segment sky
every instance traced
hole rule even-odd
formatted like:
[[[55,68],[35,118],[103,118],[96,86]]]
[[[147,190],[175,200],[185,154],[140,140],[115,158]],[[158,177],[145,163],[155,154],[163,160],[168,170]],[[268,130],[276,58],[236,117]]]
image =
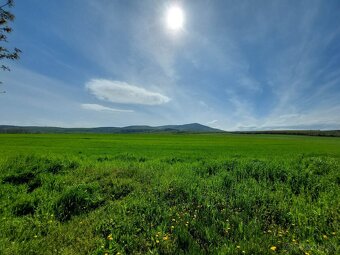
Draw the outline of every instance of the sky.
[[[16,17],[15,21],[11,24],[14,30],[9,36],[6,47],[16,47],[22,50],[21,60],[8,63],[12,72],[0,71],[1,91],[7,91],[0,94],[0,125],[29,125],[71,127],[82,127],[183,124],[195,122],[225,130],[310,129],[340,129],[340,0],[284,0],[243,1],[233,0],[197,0],[193,1],[127,0],[55,0],[47,1],[29,0],[21,1],[17,0],[12,10]],[[183,12],[183,23],[179,29],[172,29],[167,22],[168,11],[175,6]]]

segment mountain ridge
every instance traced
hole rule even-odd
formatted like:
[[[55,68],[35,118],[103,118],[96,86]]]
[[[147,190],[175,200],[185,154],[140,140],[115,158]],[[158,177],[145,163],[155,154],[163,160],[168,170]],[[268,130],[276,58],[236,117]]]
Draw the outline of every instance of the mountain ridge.
[[[100,134],[111,133],[160,133],[164,132],[183,133],[202,133],[225,132],[222,130],[213,128],[197,123],[188,123],[190,124],[176,125],[150,126],[146,125],[134,125],[122,127],[104,127],[82,128],[67,128],[61,127],[39,126],[27,126],[5,125],[0,125],[0,133],[96,133]]]

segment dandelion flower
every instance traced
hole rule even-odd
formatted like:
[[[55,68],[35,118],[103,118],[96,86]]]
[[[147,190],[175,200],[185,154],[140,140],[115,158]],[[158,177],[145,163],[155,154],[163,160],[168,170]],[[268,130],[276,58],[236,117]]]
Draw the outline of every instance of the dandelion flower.
[[[277,250],[277,247],[276,246],[272,246],[270,249],[270,250],[275,251]]]

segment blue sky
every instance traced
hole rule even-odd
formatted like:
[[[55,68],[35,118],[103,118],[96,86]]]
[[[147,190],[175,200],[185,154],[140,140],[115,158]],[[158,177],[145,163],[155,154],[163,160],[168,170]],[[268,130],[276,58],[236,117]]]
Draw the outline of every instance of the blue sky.
[[[8,46],[20,48],[23,52],[19,62],[9,62],[12,72],[0,72],[1,90],[6,90],[7,94],[0,94],[0,124],[77,127],[182,124],[196,122],[226,130],[281,129],[340,129],[340,1],[301,1],[226,1],[199,0],[193,1],[142,1],[76,0],[40,1],[36,0],[18,1],[12,10],[16,16]],[[178,32],[168,28],[165,21],[167,10],[174,5],[180,6],[184,13],[184,25]]]

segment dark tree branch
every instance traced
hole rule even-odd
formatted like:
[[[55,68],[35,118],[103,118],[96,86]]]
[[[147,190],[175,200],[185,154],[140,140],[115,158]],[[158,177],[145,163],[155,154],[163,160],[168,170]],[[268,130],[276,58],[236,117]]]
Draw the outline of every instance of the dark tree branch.
[[[12,32],[12,28],[8,25],[8,23],[14,20],[15,16],[9,11],[4,9],[4,7],[12,7],[14,4],[14,0],[8,0],[7,3],[0,6],[0,42],[6,42],[7,44],[7,34],[11,33]],[[8,50],[8,49],[1,45],[0,48],[0,60],[5,59],[12,60],[16,60],[20,58],[21,49],[16,48],[15,47],[13,51]],[[1,64],[0,67],[3,71],[10,71],[10,69],[7,65]]]
[[[0,7],[1,10],[2,8],[7,6],[12,7],[13,5],[13,0],[8,0],[7,3],[1,6]]]

